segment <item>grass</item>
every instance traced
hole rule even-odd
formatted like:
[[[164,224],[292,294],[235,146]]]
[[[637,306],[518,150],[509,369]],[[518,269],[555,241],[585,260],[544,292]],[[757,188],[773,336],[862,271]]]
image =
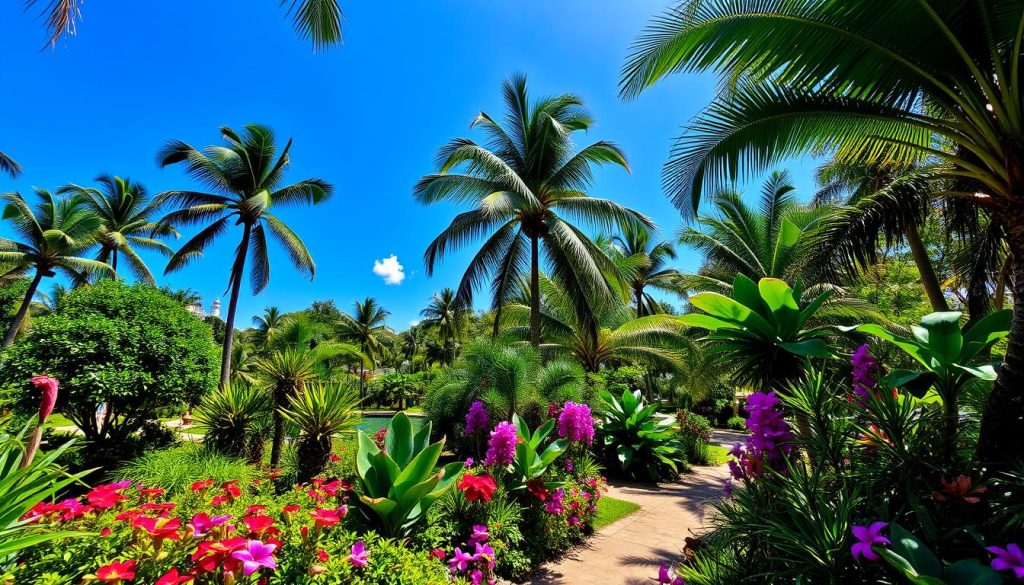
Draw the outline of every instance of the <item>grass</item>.
[[[711,444],[708,447],[708,465],[712,466],[716,466],[724,464],[730,460],[729,450],[719,445]]]
[[[594,520],[593,526],[595,530],[611,524],[639,510],[640,506],[632,502],[606,496],[598,502],[596,518]]]
[[[46,420],[45,426],[50,427],[75,427],[76,425],[71,421],[59,413],[53,413]]]

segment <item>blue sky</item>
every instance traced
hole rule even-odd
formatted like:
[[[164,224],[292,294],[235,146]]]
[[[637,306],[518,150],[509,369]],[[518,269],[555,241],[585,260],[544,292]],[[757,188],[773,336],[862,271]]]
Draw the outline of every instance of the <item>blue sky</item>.
[[[53,189],[66,182],[87,183],[102,172],[131,176],[152,191],[198,187],[177,168],[158,169],[154,154],[166,139],[180,139],[199,147],[219,142],[218,128],[255,122],[273,126],[282,142],[293,137],[291,180],[318,176],[336,185],[335,197],[318,207],[290,209],[279,213],[305,240],[318,266],[314,282],[298,275],[280,250],[272,251],[271,285],[258,297],[242,291],[238,327],[269,304],[291,312],[320,299],[332,299],[346,311],[354,300],[373,295],[392,313],[391,326],[402,329],[415,319],[433,291],[458,284],[471,250],[449,256],[430,279],[424,273],[422,254],[427,245],[459,209],[454,206],[423,207],[412,200],[411,188],[420,176],[431,171],[436,149],[455,136],[480,137],[467,126],[479,110],[501,113],[500,83],[514,71],[527,74],[533,95],[573,92],[584,98],[598,122],[582,140],[613,139],[627,152],[633,172],[616,169],[599,170],[592,194],[617,200],[654,218],[667,238],[679,230],[679,216],[660,189],[660,170],[679,127],[709,102],[715,89],[712,76],[676,76],[626,103],[617,98],[618,73],[631,43],[650,17],[669,5],[665,0],[596,1],[592,0],[445,0],[396,4],[358,0],[346,1],[345,45],[319,55],[293,33],[276,0],[184,0],[177,2],[85,2],[78,35],[45,50],[42,23],[15,2],[0,2],[0,52],[5,60],[0,108],[0,150],[20,161],[26,172],[17,180],[0,177],[0,190],[28,193],[33,185]],[[197,289],[208,302],[224,296],[231,255],[241,233],[229,233],[201,260],[175,274],[157,278],[160,284]],[[374,270],[374,262],[394,255],[403,268],[404,281],[389,286]],[[812,191],[811,162],[797,162],[789,167],[804,195]],[[699,256],[683,249],[677,266],[691,271],[699,265]],[[147,255],[154,273],[162,272],[163,259]]]

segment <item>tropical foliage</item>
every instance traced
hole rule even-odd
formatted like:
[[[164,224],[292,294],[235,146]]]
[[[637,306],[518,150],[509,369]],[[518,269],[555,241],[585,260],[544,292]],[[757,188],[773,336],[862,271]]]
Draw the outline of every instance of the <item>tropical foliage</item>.
[[[601,424],[596,428],[599,441],[604,450],[605,459],[610,470],[615,470],[630,477],[655,481],[678,471],[685,461],[686,453],[679,439],[677,422],[674,417],[658,412],[659,404],[646,404],[640,392],[625,390],[619,398],[606,391],[600,391],[596,414]]]

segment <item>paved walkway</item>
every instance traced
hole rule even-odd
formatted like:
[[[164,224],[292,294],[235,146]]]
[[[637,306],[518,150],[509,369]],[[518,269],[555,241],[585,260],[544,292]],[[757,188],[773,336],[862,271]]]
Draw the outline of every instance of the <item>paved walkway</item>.
[[[710,503],[722,496],[723,481],[729,473],[725,465],[717,467],[699,467],[676,483],[654,485],[646,484],[618,483],[611,484],[607,495],[639,504],[641,509],[621,520],[601,529],[583,545],[558,562],[547,565],[529,582],[535,585],[582,585],[589,584],[628,585],[650,585],[658,573],[659,566],[676,560],[680,557],[684,537],[701,532]],[[713,442],[732,446],[737,438],[716,432]]]

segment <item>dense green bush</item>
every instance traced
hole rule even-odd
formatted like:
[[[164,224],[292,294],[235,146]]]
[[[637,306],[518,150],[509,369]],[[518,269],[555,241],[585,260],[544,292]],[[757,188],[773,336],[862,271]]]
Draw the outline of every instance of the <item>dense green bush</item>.
[[[680,440],[688,462],[694,465],[707,465],[709,452],[706,448],[711,439],[712,431],[710,421],[705,417],[688,411],[680,411],[677,415]]]
[[[112,447],[124,442],[150,419],[158,408],[176,404],[195,404],[216,382],[217,353],[209,328],[177,302],[155,288],[142,284],[130,286],[111,280],[103,280],[94,285],[72,291],[63,299],[60,312],[34,320],[31,332],[4,354],[4,366],[0,374],[0,384],[20,394],[20,403],[26,410],[35,407],[36,395],[28,381],[32,376],[45,372],[61,381],[61,389],[56,410],[73,421],[96,448],[117,453]],[[96,413],[99,404],[108,405],[108,421],[99,429]],[[120,458],[130,457],[133,453],[120,450]]]
[[[248,484],[259,475],[257,468],[249,464],[242,458],[228,456],[197,443],[186,443],[181,445],[147,453],[137,458],[119,465],[110,475],[111,481],[133,480],[143,485],[152,486],[160,486],[172,495],[188,491],[193,482],[209,479],[215,480],[218,484],[237,479],[241,484]]]
[[[364,391],[364,404],[397,409],[403,409],[420,401],[425,392],[430,374],[429,371],[410,374],[400,373],[382,374],[371,379],[366,383]]]
[[[608,470],[631,478],[655,481],[677,474],[686,460],[686,454],[680,439],[678,425],[674,417],[657,412],[658,404],[645,404],[639,390],[634,391],[624,390],[619,398],[606,391],[601,392],[596,414],[601,424],[596,428],[602,455]]]
[[[745,421],[746,419],[740,416],[733,416],[728,419],[726,423],[726,428],[739,431],[745,430]]]

